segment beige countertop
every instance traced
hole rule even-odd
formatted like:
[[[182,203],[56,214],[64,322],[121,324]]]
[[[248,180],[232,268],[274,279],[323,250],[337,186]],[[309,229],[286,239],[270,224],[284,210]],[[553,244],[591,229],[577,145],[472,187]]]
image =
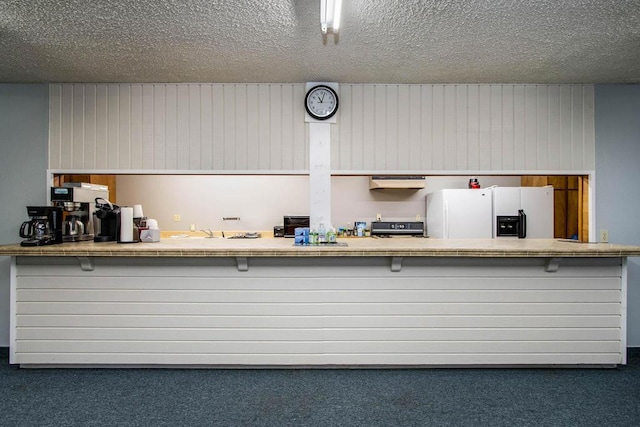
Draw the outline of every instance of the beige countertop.
[[[22,247],[18,244],[0,245],[0,256],[72,256],[95,257],[211,257],[336,256],[464,257],[485,257],[489,258],[518,257],[613,257],[640,256],[640,246],[631,246],[601,243],[584,243],[546,239],[478,239],[448,240],[406,237],[382,238],[352,238],[338,239],[338,243],[346,243],[347,246],[330,245],[322,246],[294,246],[293,239],[276,238],[243,239],[201,238],[164,238],[158,243],[135,243],[131,244],[80,242],[38,247]]]

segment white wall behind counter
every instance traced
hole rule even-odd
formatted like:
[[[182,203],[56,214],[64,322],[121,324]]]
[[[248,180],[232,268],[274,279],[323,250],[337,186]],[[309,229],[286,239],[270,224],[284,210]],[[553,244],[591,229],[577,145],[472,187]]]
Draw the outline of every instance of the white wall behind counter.
[[[118,175],[117,180],[117,203],[122,206],[141,204],[147,217],[157,219],[162,230],[188,230],[191,224],[195,224],[197,229],[249,231],[269,231],[276,225],[282,225],[283,215],[309,215],[308,176],[276,175]],[[379,212],[384,220],[415,220],[416,216],[424,217],[425,207],[425,196],[429,192],[445,188],[467,188],[469,176],[442,176],[426,178],[426,188],[421,190],[369,190],[368,176],[333,176],[332,181],[332,223],[337,227],[358,221],[372,222]],[[483,176],[478,178],[483,187],[494,185],[507,186],[520,186],[520,176]],[[223,217],[239,217],[241,221],[223,221]],[[181,217],[181,222],[172,221],[175,214]]]

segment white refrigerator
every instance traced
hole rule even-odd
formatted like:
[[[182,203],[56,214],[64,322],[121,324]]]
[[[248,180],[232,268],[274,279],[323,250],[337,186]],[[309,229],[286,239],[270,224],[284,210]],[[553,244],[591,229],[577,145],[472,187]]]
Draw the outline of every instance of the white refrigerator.
[[[493,238],[492,227],[493,218],[492,211],[492,193],[491,189],[445,189],[426,194],[426,235],[431,238],[448,239],[489,239]]]
[[[554,237],[554,191],[552,185],[543,187],[492,187],[493,198],[493,237],[501,238],[500,233],[500,217],[504,219],[511,217],[521,217],[519,227],[522,233],[528,238],[541,239]]]

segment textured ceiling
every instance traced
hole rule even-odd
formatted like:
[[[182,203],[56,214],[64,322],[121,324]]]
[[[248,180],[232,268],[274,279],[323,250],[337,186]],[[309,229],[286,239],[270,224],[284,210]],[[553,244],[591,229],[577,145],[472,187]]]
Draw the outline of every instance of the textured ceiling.
[[[0,82],[288,82],[327,81],[365,83],[640,83],[640,0],[344,0],[342,26],[339,38],[321,36],[319,20],[320,0],[0,0]]]

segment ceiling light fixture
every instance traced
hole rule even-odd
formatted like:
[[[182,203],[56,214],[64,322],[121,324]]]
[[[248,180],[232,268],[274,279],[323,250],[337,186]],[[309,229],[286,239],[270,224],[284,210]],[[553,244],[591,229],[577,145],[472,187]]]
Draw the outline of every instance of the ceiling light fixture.
[[[321,10],[320,12],[321,28],[322,35],[326,35],[329,31],[335,34],[339,32],[341,14],[342,0],[321,0]]]

